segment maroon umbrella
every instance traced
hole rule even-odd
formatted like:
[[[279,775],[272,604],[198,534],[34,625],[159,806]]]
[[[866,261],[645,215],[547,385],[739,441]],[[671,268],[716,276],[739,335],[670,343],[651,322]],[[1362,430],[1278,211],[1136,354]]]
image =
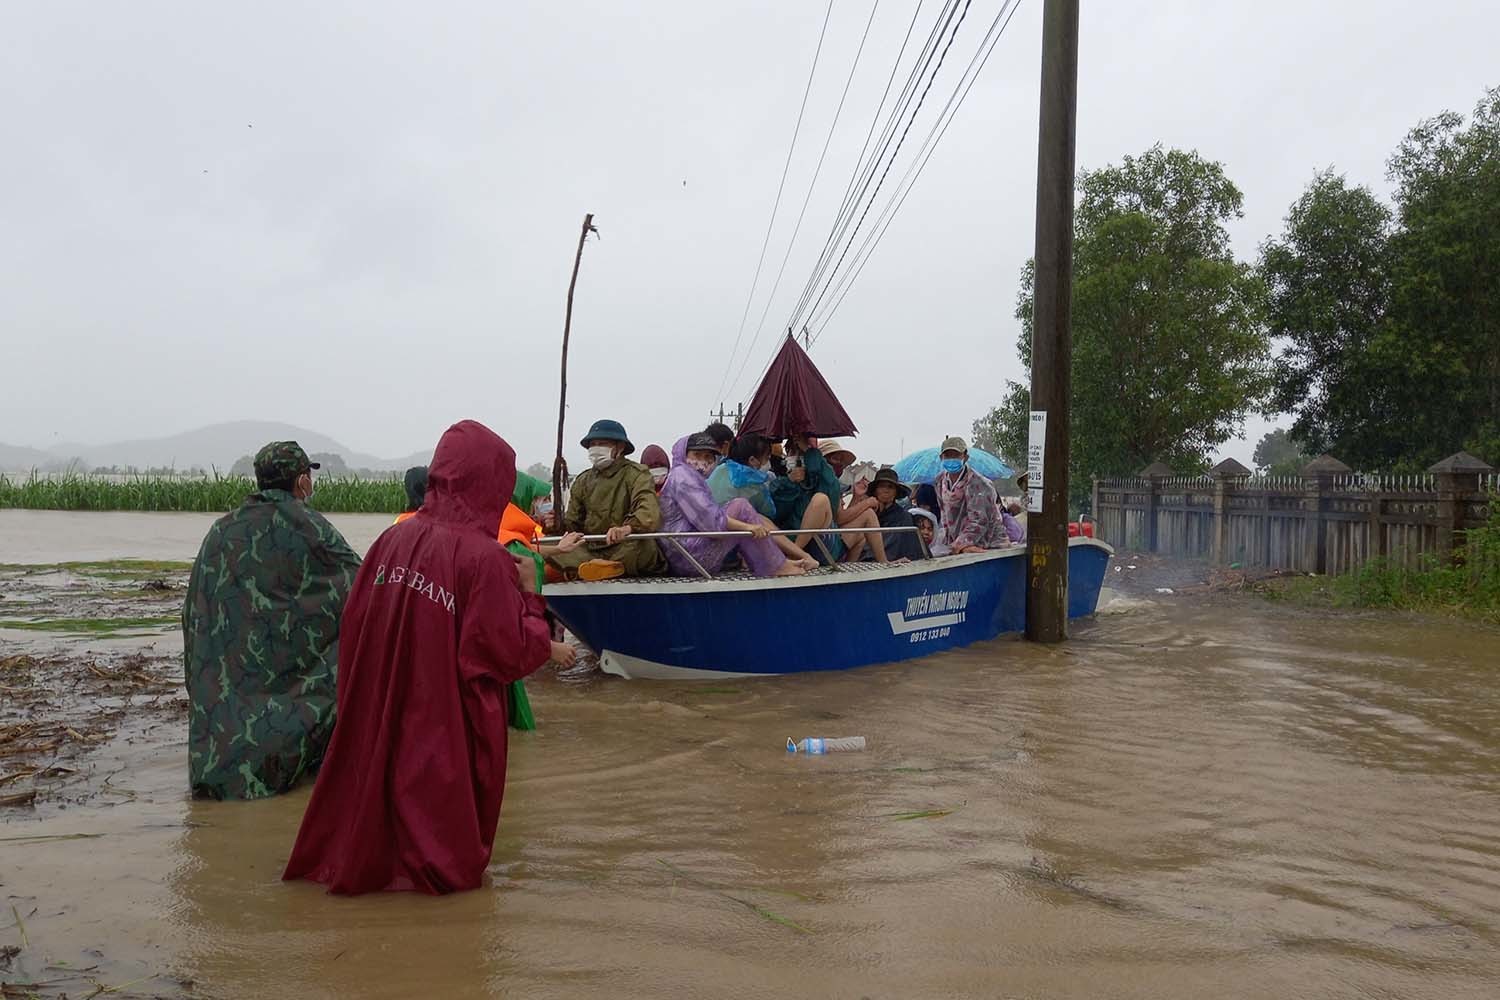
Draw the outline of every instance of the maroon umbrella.
[[[755,432],[776,440],[802,434],[822,438],[856,435],[857,429],[829,386],[808,355],[789,335],[759,386],[740,424],[741,432]]]

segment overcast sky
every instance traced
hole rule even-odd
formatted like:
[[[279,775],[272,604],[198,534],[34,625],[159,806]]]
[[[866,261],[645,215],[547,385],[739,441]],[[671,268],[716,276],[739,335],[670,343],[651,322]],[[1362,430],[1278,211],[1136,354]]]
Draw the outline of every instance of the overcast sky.
[[[565,295],[580,219],[592,210],[603,237],[586,248],[575,309],[567,429],[572,464],[583,464],[576,440],[596,416],[622,419],[639,444],[670,441],[704,425],[730,359],[823,18],[823,2],[605,3],[77,3],[53,0],[0,7],[0,96],[6,141],[0,161],[0,325],[4,362],[0,441],[31,446],[163,435],[231,419],[276,418],[320,430],[363,452],[394,456],[429,446],[452,420],[477,417],[510,439],[524,463],[550,456],[556,425],[558,353]],[[1220,161],[1245,194],[1245,217],[1232,229],[1238,254],[1249,260],[1316,170],[1330,165],[1385,194],[1384,160],[1412,124],[1445,108],[1466,112],[1499,77],[1500,8],[1489,2],[1085,3],[1082,15],[1077,163],[1094,169],[1162,141]],[[1032,251],[1041,0],[1024,0],[968,101],[812,354],[862,430],[854,450],[876,461],[962,433],[1019,377],[1013,314],[1019,268]],[[880,5],[805,220],[745,373],[723,402],[748,398],[822,246],[915,5],[885,0]],[[741,353],[753,338],[872,5],[870,0],[836,0]],[[975,0],[909,143],[915,149],[1001,4]],[[1264,422],[1223,450],[1246,461]],[[917,25],[923,38],[941,3],[927,0]]]

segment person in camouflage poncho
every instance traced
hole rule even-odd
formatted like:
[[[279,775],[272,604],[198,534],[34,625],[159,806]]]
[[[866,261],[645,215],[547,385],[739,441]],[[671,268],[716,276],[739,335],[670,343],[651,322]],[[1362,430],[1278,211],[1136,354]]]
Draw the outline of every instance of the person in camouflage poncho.
[[[285,792],[320,765],[334,726],[336,665],[341,612],[360,562],[338,531],[304,502],[313,491],[311,471],[317,467],[294,442],[274,442],[256,456],[257,493],[248,496],[241,507],[217,520],[206,536],[192,570],[183,611],[185,680],[189,698],[189,766],[191,790],[196,797],[253,799]]]

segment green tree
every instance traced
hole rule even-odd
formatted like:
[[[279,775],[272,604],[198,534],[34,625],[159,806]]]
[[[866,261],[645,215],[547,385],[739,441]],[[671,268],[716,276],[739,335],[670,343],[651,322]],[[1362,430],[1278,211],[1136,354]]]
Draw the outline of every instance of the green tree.
[[[1394,187],[1395,215],[1369,193],[1327,173],[1318,175],[1289,213],[1283,236],[1263,246],[1261,264],[1270,293],[1268,313],[1271,333],[1283,343],[1272,409],[1296,414],[1291,434],[1313,451],[1330,451],[1351,464],[1385,468],[1422,468],[1461,448],[1500,462],[1500,88],[1489,91],[1468,120],[1449,111],[1417,124],[1389,159],[1387,174]]]
[[[525,470],[528,475],[544,482],[550,483],[552,480],[552,470],[550,466],[542,463],[534,463]]]
[[[1212,449],[1232,437],[1248,414],[1262,406],[1271,386],[1269,344],[1262,321],[1264,287],[1252,267],[1233,259],[1226,224],[1241,215],[1242,195],[1217,164],[1191,152],[1155,147],[1118,165],[1080,174],[1075,227],[1072,308],[1073,323],[1071,477],[1075,500],[1088,492],[1088,476],[1128,474],[1157,459],[1183,471],[1206,468]],[[995,442],[1003,455],[1025,455],[1029,387],[1012,382],[1001,404],[975,423],[974,438]],[[1017,348],[1029,373],[1031,363],[1034,262],[1023,267],[1016,314],[1022,325]]]
[[[1269,410],[1296,414],[1290,435],[1314,454],[1331,451],[1350,461],[1368,462],[1378,456],[1390,458],[1399,450],[1400,424],[1389,417],[1394,406],[1389,359],[1373,348],[1389,307],[1391,211],[1366,188],[1350,186],[1343,176],[1320,172],[1289,210],[1282,235],[1261,245],[1260,270],[1268,290],[1267,317],[1269,334],[1281,347],[1275,366],[1276,383]]]
[[[1279,428],[1264,435],[1256,446],[1253,456],[1253,462],[1258,471],[1271,475],[1295,476],[1309,459],[1286,429]]]
[[[1388,162],[1388,177],[1394,182],[1400,229],[1393,238],[1394,265],[1386,353],[1400,356],[1412,408],[1405,410],[1410,459],[1415,463],[1433,462],[1462,447],[1500,462],[1500,90],[1497,86],[1478,103],[1468,123],[1457,113],[1445,112],[1414,127]]]

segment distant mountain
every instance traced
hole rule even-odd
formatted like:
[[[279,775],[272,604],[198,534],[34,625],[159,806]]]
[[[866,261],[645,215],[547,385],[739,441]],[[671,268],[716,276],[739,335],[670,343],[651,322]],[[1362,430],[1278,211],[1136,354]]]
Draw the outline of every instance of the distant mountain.
[[[23,473],[35,469],[46,472],[63,470],[69,463],[70,457],[77,452],[56,453],[30,448],[0,444],[0,472]]]
[[[66,444],[44,451],[0,445],[0,468],[20,469],[64,465],[72,458],[80,458],[84,467],[171,467],[183,470],[199,467],[227,473],[240,457],[253,454],[267,442],[275,440],[297,440],[308,453],[334,453],[342,456],[349,468],[399,472],[412,465],[427,463],[431,452],[420,452],[390,460],[354,451],[330,437],[302,427],[272,421],[241,421],[217,424],[161,438],[131,440],[101,445]]]

